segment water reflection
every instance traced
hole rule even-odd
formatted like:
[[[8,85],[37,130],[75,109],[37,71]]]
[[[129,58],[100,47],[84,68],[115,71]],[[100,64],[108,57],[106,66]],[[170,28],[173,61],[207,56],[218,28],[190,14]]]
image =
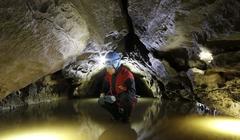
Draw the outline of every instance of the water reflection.
[[[222,139],[235,140],[240,139],[240,121],[236,119],[215,117],[208,116],[202,112],[195,103],[187,102],[178,102],[162,101],[155,99],[141,99],[133,113],[129,124],[124,124],[112,121],[110,114],[97,105],[97,99],[83,99],[85,100],[62,101],[60,102],[40,104],[9,111],[0,111],[0,140],[48,140],[116,140],[120,139],[129,140],[160,140],[192,139],[217,140]]]
[[[137,140],[137,134],[135,130],[131,128],[130,124],[129,123],[125,124],[119,123],[115,123],[117,124],[114,124],[110,127],[105,130],[101,135],[98,140]]]
[[[158,138],[158,139],[165,140],[239,140],[240,138],[240,120],[231,118],[224,118],[220,117],[215,118],[209,117],[198,117],[194,116],[196,117],[184,117],[172,119],[166,119],[162,120],[155,125],[144,134],[139,140],[150,140]]]

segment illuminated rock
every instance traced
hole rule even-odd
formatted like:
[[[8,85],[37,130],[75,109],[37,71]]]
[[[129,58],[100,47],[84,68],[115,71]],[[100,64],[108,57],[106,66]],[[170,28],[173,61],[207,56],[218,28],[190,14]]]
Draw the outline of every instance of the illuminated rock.
[[[125,20],[122,15],[119,3],[114,1],[86,1],[50,0],[43,0],[39,1],[31,0],[12,0],[8,1],[0,1],[0,8],[0,51],[0,100],[11,92],[22,88],[48,74],[53,73],[63,68],[78,57],[86,47],[90,40],[99,44],[104,43],[105,36],[114,31],[123,31],[126,27]]]

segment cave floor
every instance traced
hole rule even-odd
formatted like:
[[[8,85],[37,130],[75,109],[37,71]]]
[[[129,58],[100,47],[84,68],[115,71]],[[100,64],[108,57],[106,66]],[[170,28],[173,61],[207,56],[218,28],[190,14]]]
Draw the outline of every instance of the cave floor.
[[[199,110],[194,103],[180,102],[161,101],[157,99],[141,98],[138,103],[131,117],[130,123],[125,124],[111,120],[110,114],[97,105],[97,99],[86,99],[63,101],[59,101],[48,103],[43,103],[19,108],[9,111],[0,111],[0,140],[137,140],[153,140],[200,139],[218,140],[221,139],[240,139],[240,120],[235,119],[233,118],[207,115]]]

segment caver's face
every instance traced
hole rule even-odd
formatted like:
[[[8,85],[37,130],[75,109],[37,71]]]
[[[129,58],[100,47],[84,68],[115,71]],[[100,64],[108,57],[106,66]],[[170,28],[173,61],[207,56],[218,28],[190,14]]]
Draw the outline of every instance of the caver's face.
[[[107,66],[106,71],[107,69],[107,72],[111,75],[112,75],[117,71],[111,66]]]

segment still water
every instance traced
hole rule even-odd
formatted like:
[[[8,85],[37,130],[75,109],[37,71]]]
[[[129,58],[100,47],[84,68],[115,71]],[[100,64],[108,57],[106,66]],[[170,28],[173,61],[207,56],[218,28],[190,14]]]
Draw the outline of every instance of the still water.
[[[138,103],[131,117],[130,123],[124,124],[119,122],[115,122],[111,120],[110,114],[97,105],[97,99],[87,99],[62,101],[38,104],[27,107],[23,107],[10,111],[0,111],[0,140],[189,140],[236,140],[240,139],[240,120],[232,118],[222,117],[216,117],[207,114],[198,107],[195,103],[160,101],[157,99],[149,99],[141,98]]]

